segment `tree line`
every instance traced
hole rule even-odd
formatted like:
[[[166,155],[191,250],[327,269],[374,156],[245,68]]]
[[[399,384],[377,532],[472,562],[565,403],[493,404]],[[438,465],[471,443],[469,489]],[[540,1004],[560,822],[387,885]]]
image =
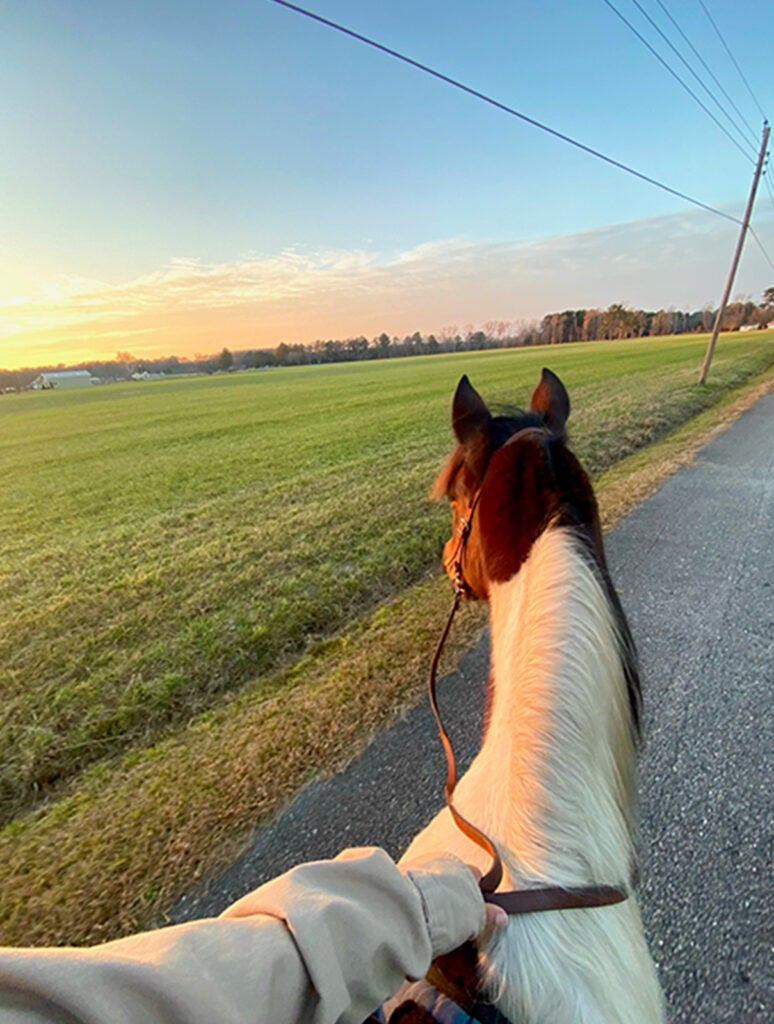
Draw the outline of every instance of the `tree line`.
[[[660,336],[676,334],[710,332],[718,311],[708,307],[692,312],[670,309],[651,311],[630,308],[616,302],[605,309],[566,310],[561,312],[548,314],[542,319],[539,329],[540,343],[547,344]],[[765,291],[762,303],[757,304],[750,300],[730,303],[725,309],[721,324],[721,331],[738,331],[744,326],[764,327],[774,319],[774,287]]]
[[[226,346],[217,355],[198,355],[189,359],[172,356],[156,359],[140,359],[127,352],[118,352],[114,360],[87,362],[66,368],[88,370],[103,382],[123,381],[148,375],[172,375],[223,372],[274,367],[399,358],[412,356],[600,340],[609,340],[711,331],[717,312],[709,307],[692,312],[670,309],[647,311],[615,303],[605,308],[567,310],[547,314],[539,322],[509,321],[489,321],[480,328],[451,326],[425,336],[419,331],[400,337],[383,333],[370,339],[362,335],[346,339],[321,339],[309,344],[283,342],[273,348],[257,348],[231,352]],[[721,326],[722,331],[735,331],[745,327],[763,327],[774,321],[774,291],[773,287],[765,289],[762,302],[736,301],[726,308]],[[0,391],[25,389],[39,373],[65,368],[64,364],[13,371],[0,370]]]

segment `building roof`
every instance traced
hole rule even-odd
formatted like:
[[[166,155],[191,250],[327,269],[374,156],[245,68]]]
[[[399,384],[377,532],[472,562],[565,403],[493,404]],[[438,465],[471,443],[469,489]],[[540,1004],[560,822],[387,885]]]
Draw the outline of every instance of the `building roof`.
[[[71,370],[67,371],[44,371],[39,375],[48,380],[60,380],[80,378],[91,378],[92,374],[87,370]]]

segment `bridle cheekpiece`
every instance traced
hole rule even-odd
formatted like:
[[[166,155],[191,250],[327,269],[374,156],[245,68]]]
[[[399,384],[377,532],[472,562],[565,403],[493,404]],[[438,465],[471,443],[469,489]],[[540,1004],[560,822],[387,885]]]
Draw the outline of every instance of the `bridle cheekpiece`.
[[[471,531],[474,512],[478,503],[481,491],[479,490],[471,502],[465,515],[460,521],[457,528],[457,545],[450,559],[446,562],[444,567],[451,579],[454,589],[455,596],[459,598],[476,596],[474,591],[464,578],[463,563],[465,550]]]

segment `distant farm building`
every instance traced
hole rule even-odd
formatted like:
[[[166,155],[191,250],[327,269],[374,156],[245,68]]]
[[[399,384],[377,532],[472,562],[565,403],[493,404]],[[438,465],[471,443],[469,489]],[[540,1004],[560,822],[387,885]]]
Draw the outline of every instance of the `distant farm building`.
[[[94,377],[89,371],[82,370],[78,371],[55,371],[41,373],[32,383],[31,387],[36,390],[62,389],[87,386],[98,383],[98,378]]]
[[[742,324],[739,329],[742,332],[770,329],[774,328],[774,319],[768,323],[752,324]]]

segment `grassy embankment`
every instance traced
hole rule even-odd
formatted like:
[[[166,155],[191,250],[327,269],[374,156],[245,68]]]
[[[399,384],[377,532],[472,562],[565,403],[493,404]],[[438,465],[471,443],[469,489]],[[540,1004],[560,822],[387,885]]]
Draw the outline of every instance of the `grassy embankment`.
[[[247,825],[271,813],[308,778],[310,763],[329,771],[417,695],[449,595],[435,566],[448,517],[427,504],[425,494],[449,447],[448,402],[458,376],[465,371],[490,402],[526,401],[545,361],[564,378],[572,394],[572,445],[596,476],[708,408],[692,435],[728,414],[717,406],[771,367],[774,356],[771,333],[722,339],[708,389],[694,385],[705,338],[665,339],[344,365],[9,398],[0,406],[0,470],[4,482],[0,526],[0,821],[0,942],[86,941],[126,931],[162,912],[171,897],[233,852]],[[609,520],[685,451],[686,431],[597,480]],[[458,634],[458,650],[479,631],[483,616],[470,610]]]

